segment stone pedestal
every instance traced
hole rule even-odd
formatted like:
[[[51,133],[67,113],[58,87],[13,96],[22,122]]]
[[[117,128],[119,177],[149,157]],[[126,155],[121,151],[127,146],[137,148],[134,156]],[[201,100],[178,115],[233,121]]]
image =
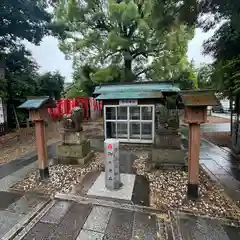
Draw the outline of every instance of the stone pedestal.
[[[90,140],[86,140],[83,132],[74,132],[68,131],[70,132],[62,132],[61,135],[61,142],[57,145],[56,150],[57,157],[59,165],[60,164],[75,164],[84,165],[91,159],[93,155],[93,151],[91,151]]]
[[[187,152],[183,147],[181,143],[181,136],[176,129],[162,129],[156,131],[155,143],[150,154],[151,165],[152,167],[163,168],[182,167],[186,167],[187,165]]]
[[[179,130],[173,129],[167,129],[163,128],[165,129],[156,130],[155,141],[155,147],[157,148],[161,148],[166,149],[164,148],[177,149],[181,149],[181,136],[178,131]]]
[[[119,140],[113,139],[106,139],[104,143],[105,155],[105,187],[110,190],[115,190],[120,188],[121,184],[120,178],[119,159]]]

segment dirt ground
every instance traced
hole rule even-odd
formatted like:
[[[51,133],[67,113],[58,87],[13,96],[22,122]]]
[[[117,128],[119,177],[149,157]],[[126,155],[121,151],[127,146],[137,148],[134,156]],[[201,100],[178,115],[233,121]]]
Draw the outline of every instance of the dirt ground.
[[[31,128],[26,128],[22,129],[18,132],[11,133],[4,136],[0,137],[0,164],[6,163],[19,157],[25,154],[36,150],[35,143],[36,142],[35,135],[35,130],[32,126]],[[47,144],[50,144],[59,141],[58,123],[54,122],[49,122],[47,128],[46,126],[46,130]]]
[[[219,117],[212,116],[208,116],[207,119],[207,123],[230,123],[230,119],[223,118]]]
[[[20,156],[30,152],[35,151],[35,132],[33,127],[28,129],[21,129],[19,134],[13,133],[8,134],[4,136],[0,137],[0,164],[6,163]],[[103,133],[103,123],[101,118],[97,121],[87,121],[83,123],[83,127],[86,137],[91,138],[102,138],[104,134]],[[204,133],[204,137],[216,144],[220,146],[224,146],[231,147],[231,139],[228,133]],[[46,129],[47,139],[47,144],[50,144],[59,141],[60,138],[58,128],[59,130],[60,124],[57,122],[50,121]],[[230,121],[227,119],[217,117],[209,116],[208,119],[208,123],[226,123]]]
[[[228,147],[230,150],[232,147],[232,142],[230,132],[204,132],[203,134],[202,132],[202,137],[221,147]],[[230,119],[220,118],[221,117],[208,116],[207,123],[211,124],[212,123],[230,123]]]
[[[6,163],[19,157],[25,154],[36,150],[35,143],[36,143],[35,134],[35,128],[25,128],[21,129],[19,133],[11,133],[0,137],[0,164]],[[95,122],[89,121],[83,122],[83,129],[86,137],[91,138],[99,138],[103,137],[103,124],[101,120]],[[59,129],[61,126],[60,122],[48,121],[48,125],[46,128],[47,144],[51,144],[60,140]]]
[[[221,147],[228,147],[230,150],[232,147],[232,142],[230,132],[204,132],[206,133],[202,133],[202,137],[203,137],[216,145],[220,146]]]

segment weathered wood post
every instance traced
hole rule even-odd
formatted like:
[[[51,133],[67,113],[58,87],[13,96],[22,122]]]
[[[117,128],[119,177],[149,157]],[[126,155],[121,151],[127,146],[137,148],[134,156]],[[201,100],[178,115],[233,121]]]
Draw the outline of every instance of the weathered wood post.
[[[18,107],[19,108],[25,108],[29,110],[29,116],[32,121],[34,121],[35,125],[36,145],[36,147],[38,155],[38,160],[40,179],[41,181],[46,180],[49,178],[48,160],[47,151],[47,147],[45,133],[45,120],[48,116],[48,108],[52,108],[56,107],[55,102],[56,101],[54,101],[48,97],[33,97],[28,99],[28,100]]]
[[[207,121],[207,106],[212,106],[217,105],[217,100],[213,92],[208,90],[200,90],[198,91],[185,91],[181,92],[183,101],[185,108],[185,112],[184,121],[189,124],[188,155],[188,177],[187,196],[191,199],[195,199],[199,197],[198,190],[199,163],[200,147],[200,124]]]

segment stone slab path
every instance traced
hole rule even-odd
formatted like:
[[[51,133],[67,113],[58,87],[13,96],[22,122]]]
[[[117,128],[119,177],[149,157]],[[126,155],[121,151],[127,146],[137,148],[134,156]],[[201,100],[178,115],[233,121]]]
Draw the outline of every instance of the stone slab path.
[[[203,240],[207,239],[212,240],[237,240],[240,236],[240,230],[238,227],[230,226],[227,221],[193,216],[181,213],[162,213],[138,209],[130,206],[128,209],[120,207],[110,207],[110,205],[101,205],[101,202],[97,205],[89,203],[83,203],[72,201],[67,201],[57,200],[48,211],[38,217],[38,221],[33,220],[34,225],[29,224],[30,228],[26,226],[24,231],[13,239],[32,240],[32,239],[39,240],[43,239],[60,240],[132,240],[136,239],[149,240],[154,240],[158,239],[165,240],[179,239],[186,240]]]
[[[9,239],[17,231],[32,217],[46,204],[47,200],[42,198],[42,197],[30,194],[24,194],[11,192],[10,187],[14,184],[22,179],[30,172],[38,167],[37,161],[37,155],[34,151],[18,158],[8,163],[0,165],[0,229],[0,239]],[[55,150],[54,145],[50,145],[48,148],[49,157],[54,156],[54,152]]]
[[[202,167],[208,174],[211,178],[219,183],[223,186],[226,193],[234,200],[239,204],[240,198],[240,159],[238,159],[234,156],[230,152],[223,149],[202,138],[200,146],[200,163]],[[183,132],[185,137],[184,144],[187,149],[188,143],[187,137],[188,130],[186,127]]]

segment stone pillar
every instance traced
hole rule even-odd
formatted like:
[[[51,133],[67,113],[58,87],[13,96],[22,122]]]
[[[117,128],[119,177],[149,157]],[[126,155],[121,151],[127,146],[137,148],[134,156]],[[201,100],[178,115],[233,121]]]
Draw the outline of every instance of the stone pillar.
[[[48,160],[47,156],[47,152],[45,134],[45,125],[44,120],[37,120],[39,121],[35,121],[36,140],[36,146],[38,154],[38,160],[40,176],[40,180],[44,180],[49,178]]]
[[[120,176],[119,161],[119,140],[113,139],[106,139],[104,143],[105,155],[105,187],[110,190],[115,190],[120,188],[121,186]]]
[[[198,198],[198,183],[199,169],[199,165],[200,145],[200,124],[194,123],[190,123],[192,124],[189,124],[189,151],[188,170],[188,185],[187,194],[189,198]]]

